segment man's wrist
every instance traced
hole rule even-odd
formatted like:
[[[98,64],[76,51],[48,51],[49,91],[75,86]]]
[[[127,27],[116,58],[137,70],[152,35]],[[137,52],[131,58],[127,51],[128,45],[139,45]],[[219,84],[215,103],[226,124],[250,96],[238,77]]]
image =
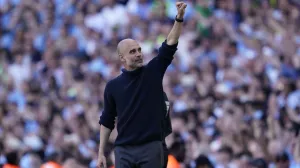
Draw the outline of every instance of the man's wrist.
[[[98,154],[101,155],[99,154],[103,155],[104,154],[104,150],[101,148],[100,147]]]
[[[183,22],[183,16],[177,15],[176,14],[175,20],[178,22]]]
[[[181,19],[183,19],[184,15],[180,14],[178,14],[177,13],[176,18]]]

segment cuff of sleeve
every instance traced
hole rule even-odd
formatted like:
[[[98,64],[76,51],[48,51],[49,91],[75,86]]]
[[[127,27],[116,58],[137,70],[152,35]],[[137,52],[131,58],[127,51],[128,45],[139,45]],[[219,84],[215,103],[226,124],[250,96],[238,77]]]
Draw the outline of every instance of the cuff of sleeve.
[[[114,124],[113,123],[105,122],[106,121],[100,118],[99,123],[101,125],[105,126],[105,127],[110,129],[113,130],[114,128]]]
[[[167,40],[165,40],[164,43],[165,46],[171,49],[176,50],[178,45],[178,41],[176,44],[170,45],[167,44]]]

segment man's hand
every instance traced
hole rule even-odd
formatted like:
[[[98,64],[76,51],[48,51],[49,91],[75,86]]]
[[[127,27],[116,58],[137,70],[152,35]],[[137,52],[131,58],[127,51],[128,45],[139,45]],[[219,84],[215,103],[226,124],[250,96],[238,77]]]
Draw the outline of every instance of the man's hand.
[[[107,168],[106,157],[105,159],[104,152],[104,148],[107,144],[107,142],[111,133],[112,130],[111,130],[108,128],[102,125],[100,127],[100,142],[98,155],[97,168]]]
[[[103,154],[99,154],[97,164],[97,168],[107,168],[106,159],[106,158]]]
[[[178,41],[183,25],[182,23],[179,23],[183,21],[176,22],[178,21],[176,21],[173,26],[170,32],[167,37],[167,45],[173,45],[177,43],[178,43]],[[184,20],[183,19],[185,13],[185,9],[187,6],[187,4],[183,2],[176,2],[177,14],[176,18],[180,20]]]
[[[183,17],[185,13],[185,9],[187,6],[187,4],[183,2],[176,2],[177,14],[177,18],[179,19],[183,19]]]

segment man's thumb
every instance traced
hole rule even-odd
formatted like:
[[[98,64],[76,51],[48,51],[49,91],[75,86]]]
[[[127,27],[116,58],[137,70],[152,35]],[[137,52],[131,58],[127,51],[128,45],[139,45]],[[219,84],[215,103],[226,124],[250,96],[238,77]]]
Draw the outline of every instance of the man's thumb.
[[[181,9],[184,9],[188,6],[185,4],[181,6]]]

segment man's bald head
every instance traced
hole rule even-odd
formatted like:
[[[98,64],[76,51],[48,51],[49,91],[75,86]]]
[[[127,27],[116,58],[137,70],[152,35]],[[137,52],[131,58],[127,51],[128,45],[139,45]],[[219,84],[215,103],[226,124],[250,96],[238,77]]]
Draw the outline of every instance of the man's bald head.
[[[137,41],[136,41],[132,39],[125,39],[121,41],[120,41],[117,46],[117,51],[119,56],[123,54],[128,47],[129,45],[133,44],[137,44]]]
[[[118,43],[117,50],[119,57],[122,63],[125,67],[125,69],[129,70],[133,70],[143,66],[143,56],[141,50],[141,48],[137,41],[136,41],[132,39],[124,39]]]

